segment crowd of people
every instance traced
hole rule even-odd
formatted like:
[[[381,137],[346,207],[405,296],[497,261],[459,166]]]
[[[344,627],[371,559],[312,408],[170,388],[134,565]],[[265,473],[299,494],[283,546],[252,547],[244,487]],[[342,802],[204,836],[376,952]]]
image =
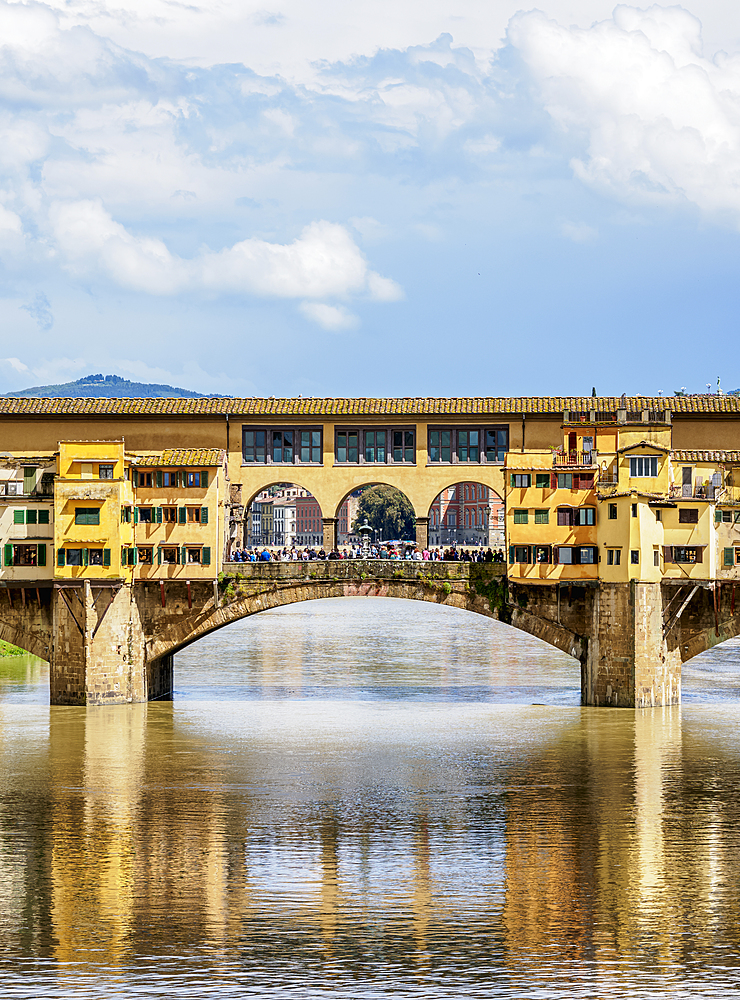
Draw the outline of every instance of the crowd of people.
[[[504,562],[504,552],[500,549],[477,547],[458,548],[454,545],[448,548],[420,548],[412,543],[401,546],[392,546],[378,543],[370,546],[366,555],[360,546],[350,546],[334,549],[327,553],[323,547],[317,549],[312,547],[300,548],[267,548],[252,547],[233,551],[231,555],[231,561],[238,562],[331,560],[357,559],[368,558],[414,561]]]

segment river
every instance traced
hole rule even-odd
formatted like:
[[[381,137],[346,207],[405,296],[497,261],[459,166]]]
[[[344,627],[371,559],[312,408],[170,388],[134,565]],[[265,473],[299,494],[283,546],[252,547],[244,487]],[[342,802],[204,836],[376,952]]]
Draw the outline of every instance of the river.
[[[176,656],[174,702],[86,709],[48,707],[48,667],[30,658],[0,660],[0,979],[3,997],[415,998],[740,996],[740,645],[732,641],[685,666],[681,708],[643,711],[580,708],[578,663],[522,633],[459,610],[395,600],[358,598],[320,601],[270,611],[223,629]]]

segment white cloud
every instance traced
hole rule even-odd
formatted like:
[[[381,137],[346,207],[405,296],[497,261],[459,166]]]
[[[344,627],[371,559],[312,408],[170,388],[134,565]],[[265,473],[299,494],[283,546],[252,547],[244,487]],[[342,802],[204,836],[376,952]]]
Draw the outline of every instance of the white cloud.
[[[584,223],[576,223],[567,221],[562,224],[561,229],[564,236],[576,243],[589,243],[594,241],[598,236],[598,231],[594,228]]]
[[[740,222],[740,59],[720,54],[713,61],[702,55],[701,23],[684,8],[652,6],[646,11],[620,4],[611,18],[586,29],[561,26],[538,12],[517,15],[510,25],[509,38],[520,52],[541,93],[546,109],[556,122],[586,148],[572,159],[573,170],[583,181],[620,198],[661,203],[689,200],[708,213],[732,212]]]
[[[315,302],[305,302],[300,305],[301,311],[306,317],[329,331],[336,332],[353,329],[359,325],[359,319],[342,306],[333,306],[325,303]]]
[[[344,298],[363,294],[376,301],[387,302],[396,300],[403,294],[396,283],[373,272],[345,227],[320,220],[306,226],[299,237],[289,244],[271,243],[257,238],[247,239],[219,252],[205,251],[191,260],[173,255],[161,240],[133,234],[113,220],[98,201],[59,202],[52,206],[50,218],[56,242],[71,270],[82,275],[99,269],[119,285],[153,294],[170,295],[194,289],[281,298],[324,299],[328,297]]]

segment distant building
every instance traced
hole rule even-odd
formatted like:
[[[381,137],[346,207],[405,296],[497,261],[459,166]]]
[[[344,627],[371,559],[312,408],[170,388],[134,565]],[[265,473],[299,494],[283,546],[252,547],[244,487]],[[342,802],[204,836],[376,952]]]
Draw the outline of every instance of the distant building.
[[[504,535],[503,501],[486,486],[472,482],[463,482],[447,488],[440,493],[433,503],[430,511],[429,540],[432,546],[468,545],[485,547],[502,544]]]

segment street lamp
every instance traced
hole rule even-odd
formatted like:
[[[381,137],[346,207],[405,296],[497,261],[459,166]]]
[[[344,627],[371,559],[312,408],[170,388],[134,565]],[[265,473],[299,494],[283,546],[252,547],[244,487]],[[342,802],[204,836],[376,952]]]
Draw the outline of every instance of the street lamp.
[[[367,519],[365,519],[363,525],[360,526],[359,531],[362,541],[362,550],[363,558],[367,559],[369,555],[369,537],[373,530],[369,525]]]

